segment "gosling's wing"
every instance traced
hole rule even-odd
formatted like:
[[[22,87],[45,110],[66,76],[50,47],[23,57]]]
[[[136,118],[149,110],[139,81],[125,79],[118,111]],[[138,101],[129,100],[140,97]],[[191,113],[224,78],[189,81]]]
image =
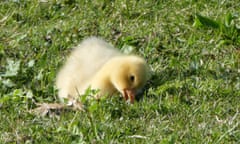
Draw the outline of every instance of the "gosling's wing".
[[[94,37],[92,37],[85,40],[79,45],[77,47],[72,54],[70,58],[70,61],[76,65],[77,71],[81,73],[82,77],[88,79],[96,73],[103,65],[105,63],[111,58],[117,55],[120,55],[120,52],[111,45],[101,39]]]

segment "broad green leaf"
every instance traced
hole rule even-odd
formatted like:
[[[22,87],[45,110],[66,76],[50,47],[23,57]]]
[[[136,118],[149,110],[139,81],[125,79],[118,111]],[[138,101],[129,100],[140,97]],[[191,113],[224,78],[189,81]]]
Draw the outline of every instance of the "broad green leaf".
[[[196,14],[196,17],[203,26],[215,28],[219,28],[220,26],[220,24],[216,21],[210,18],[203,16],[199,14]]]

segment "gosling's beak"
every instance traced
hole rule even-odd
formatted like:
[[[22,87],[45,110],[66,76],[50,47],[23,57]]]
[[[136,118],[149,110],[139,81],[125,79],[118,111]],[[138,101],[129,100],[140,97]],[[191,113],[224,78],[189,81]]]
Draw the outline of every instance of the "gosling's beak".
[[[136,94],[134,90],[130,89],[124,89],[123,91],[123,95],[126,101],[129,99],[130,99],[130,103],[134,103],[135,97]]]

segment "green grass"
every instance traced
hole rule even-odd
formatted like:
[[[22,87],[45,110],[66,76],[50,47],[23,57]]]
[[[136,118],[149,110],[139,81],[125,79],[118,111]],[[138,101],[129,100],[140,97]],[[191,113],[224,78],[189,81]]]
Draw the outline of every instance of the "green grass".
[[[197,1],[193,0],[175,1],[156,1],[152,0],[128,1],[117,0],[113,1],[108,0],[87,2],[82,0],[71,0],[42,2],[35,0],[27,2],[23,0],[2,0],[0,4],[0,131],[0,143],[164,143],[240,143],[240,19],[240,5],[237,0],[227,1]],[[147,84],[143,99],[133,105],[127,105],[119,96],[99,101],[86,102],[87,112],[64,110],[60,112],[53,112],[43,117],[28,112],[36,107],[36,103],[51,102],[58,102],[57,93],[54,84],[56,74],[74,45],[78,44],[81,40],[92,35],[102,37],[123,51],[127,51],[145,57],[153,72],[153,76]]]

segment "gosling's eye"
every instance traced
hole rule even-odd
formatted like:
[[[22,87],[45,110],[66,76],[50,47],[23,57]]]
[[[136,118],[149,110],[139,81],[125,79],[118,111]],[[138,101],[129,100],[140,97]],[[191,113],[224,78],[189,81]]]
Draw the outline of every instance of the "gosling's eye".
[[[130,77],[130,81],[133,82],[134,82],[135,78],[132,74]]]

